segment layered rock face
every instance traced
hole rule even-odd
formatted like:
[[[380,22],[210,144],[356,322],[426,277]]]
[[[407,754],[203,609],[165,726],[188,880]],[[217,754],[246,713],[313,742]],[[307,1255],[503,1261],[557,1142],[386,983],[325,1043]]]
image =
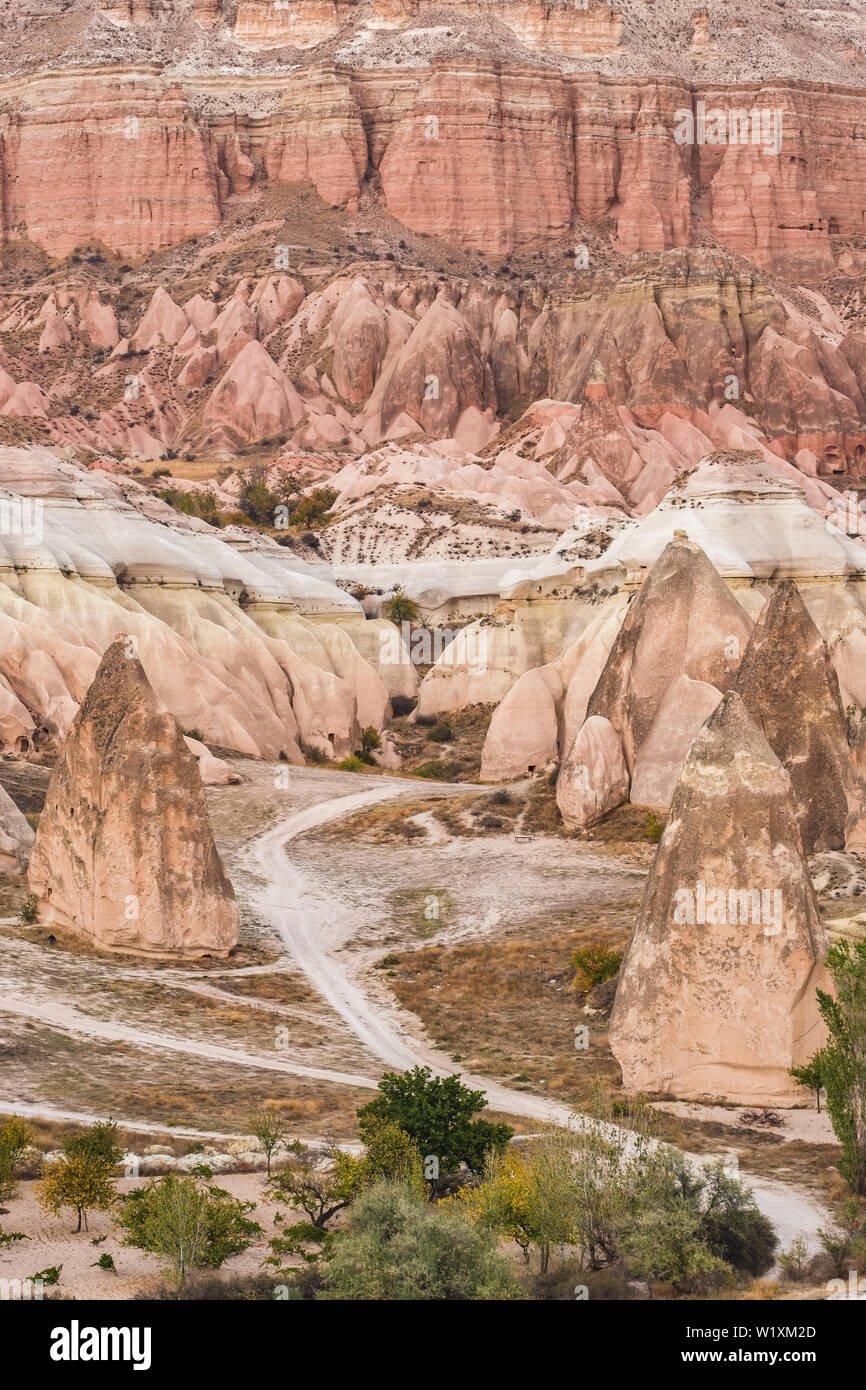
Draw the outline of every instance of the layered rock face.
[[[793,801],[805,853],[842,848],[846,842],[846,827],[855,832],[863,812],[863,789],[854,772],[836,674],[826,644],[806,608],[793,580],[784,580],[776,587],[756,622],[738,670],[735,689],[790,776]]]
[[[611,1047],[622,1068],[624,1089],[692,1099],[719,1099],[738,1104],[791,1106],[799,1099],[788,1069],[803,1064],[823,1042],[824,1033],[817,1007],[815,987],[828,987],[822,964],[827,944],[801,843],[789,777],[736,693],[729,692],[696,738],[689,752],[645,891],[636,928],[623,963],[610,1032]]]
[[[48,451],[1,449],[0,465],[17,507],[18,533],[0,535],[0,738],[3,750],[26,752],[60,744],[93,677],[100,655],[120,633],[134,637],[150,682],[161,701],[187,730],[199,730],[204,741],[254,756],[303,762],[300,740],[336,757],[354,752],[363,726],[382,728],[390,711],[389,692],[376,670],[381,645],[368,642],[368,662],[351,640],[366,624],[360,605],[327,579],[295,567],[291,553],[274,542],[241,535],[230,545],[220,532],[180,514],[131,479],[122,481],[63,462]],[[417,687],[413,666],[402,666],[400,693],[412,694]]]
[[[212,115],[193,86],[151,72],[102,69],[80,76],[70,73],[0,83],[6,113],[0,119],[0,173],[5,191],[1,231],[4,239],[26,236],[56,256],[94,239],[125,255],[139,255],[215,228],[230,198],[264,182],[293,183],[308,179],[331,205],[355,209],[368,166],[378,171],[385,208],[409,228],[494,255],[528,253],[567,235],[575,217],[597,224],[612,217],[620,252],[656,251],[693,245],[698,227],[732,250],[775,272],[816,282],[837,264],[859,264],[856,248],[843,247],[861,232],[857,194],[866,166],[857,92],[797,84],[704,88],[665,78],[617,79],[478,58],[409,72],[358,72],[323,63],[260,79],[244,94],[245,78],[237,78],[236,112]],[[714,145],[677,142],[684,115],[707,111],[743,113],[748,139]],[[760,120],[780,138],[762,144]],[[750,138],[753,111],[760,136]]]
[[[68,737],[49,789],[30,863],[29,884],[40,900],[40,919],[78,933],[100,949],[166,957],[227,956],[236,943],[239,919],[234,893],[215,846],[199,770],[175,719],[157,700],[129,641],[120,637],[106,651]]]

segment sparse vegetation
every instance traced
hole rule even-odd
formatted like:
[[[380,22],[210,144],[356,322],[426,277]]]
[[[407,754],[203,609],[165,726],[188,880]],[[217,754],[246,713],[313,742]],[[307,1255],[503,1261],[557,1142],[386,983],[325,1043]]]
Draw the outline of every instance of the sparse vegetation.
[[[596,985],[616,975],[619,971],[623,956],[622,952],[610,949],[602,943],[596,942],[575,952],[572,961],[575,974],[574,979],[575,989],[582,993],[586,993]]]

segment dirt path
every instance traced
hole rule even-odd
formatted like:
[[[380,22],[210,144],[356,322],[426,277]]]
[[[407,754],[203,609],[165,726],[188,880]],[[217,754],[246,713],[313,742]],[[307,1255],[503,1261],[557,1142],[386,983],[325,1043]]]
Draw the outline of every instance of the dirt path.
[[[351,1030],[387,1066],[402,1070],[426,1064],[440,1075],[451,1075],[455,1067],[446,1056],[405,1036],[397,1021],[353,982],[333,953],[352,931],[339,902],[332,894],[327,883],[294,864],[285,849],[300,835],[375,803],[401,794],[407,784],[397,783],[320,803],[291,816],[250,843],[245,864],[268,885],[255,897],[255,907],[274,927],[313,987],[320,993]],[[760,1209],[772,1220],[783,1245],[801,1234],[811,1249],[817,1249],[817,1228],[827,1220],[827,1211],[807,1192],[780,1182],[741,1173],[753,1190]],[[486,1092],[491,1109],[580,1130],[585,1122],[563,1104],[508,1087],[486,1077],[462,1073],[465,1084]],[[706,1157],[687,1155],[695,1164],[706,1164]]]

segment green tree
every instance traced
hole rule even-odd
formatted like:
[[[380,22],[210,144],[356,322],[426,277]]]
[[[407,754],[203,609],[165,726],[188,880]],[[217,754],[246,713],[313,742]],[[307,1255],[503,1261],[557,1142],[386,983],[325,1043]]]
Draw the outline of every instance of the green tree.
[[[817,1109],[820,1114],[820,1095],[824,1085],[822,1070],[823,1049],[815,1053],[811,1060],[802,1067],[790,1069],[790,1075],[798,1084],[815,1092]]]
[[[96,1153],[79,1150],[69,1155],[65,1154],[49,1166],[42,1180],[35,1184],[37,1199],[45,1212],[55,1214],[65,1207],[72,1207],[77,1213],[76,1233],[81,1231],[83,1219],[84,1229],[88,1228],[87,1215],[90,1210],[109,1210],[115,1199],[115,1191],[110,1170]]]
[[[725,1171],[721,1162],[702,1172],[697,1191],[701,1211],[700,1236],[712,1253],[737,1270],[754,1277],[764,1274],[772,1266],[778,1241],[774,1226],[758,1208],[752,1191]]]
[[[418,604],[406,595],[402,586],[396,586],[392,599],[384,605],[384,614],[392,623],[399,624],[403,622],[412,623],[417,622],[420,616],[420,609]]]
[[[371,1120],[390,1120],[415,1141],[423,1157],[436,1157],[440,1174],[452,1173],[463,1163],[473,1172],[482,1172],[488,1151],[503,1151],[514,1133],[508,1125],[473,1119],[487,1104],[484,1092],[471,1090],[464,1085],[457,1074],[447,1077],[434,1077],[429,1067],[416,1067],[402,1074],[386,1073],[379,1082],[378,1095],[357,1113],[362,1126]]]
[[[382,1181],[400,1182],[422,1196],[425,1192],[422,1155],[415,1141],[393,1121],[368,1118],[360,1123],[360,1135],[365,1147],[362,1155],[358,1158],[341,1151],[336,1154],[336,1161],[342,1172],[346,1189],[353,1197]]]
[[[375,751],[381,749],[381,738],[379,733],[374,726],[367,726],[362,730],[361,737],[361,750],[359,755],[364,762],[371,763],[374,761],[372,756]]]
[[[286,1167],[272,1177],[267,1185],[274,1200],[306,1213],[310,1223],[320,1229],[325,1229],[331,1219],[348,1205],[352,1195],[352,1184],[347,1166],[343,1163],[339,1151],[335,1149],[323,1155],[297,1142],[288,1146],[292,1155]]]
[[[483,1183],[462,1188],[455,1199],[481,1224],[500,1231],[520,1246],[528,1263],[530,1248],[537,1248],[542,1274],[548,1270],[554,1247],[577,1242],[580,1225],[579,1189],[576,1183],[575,1136],[563,1130],[550,1129],[541,1139],[528,1143],[523,1150],[510,1146],[503,1152],[488,1155]]]
[[[853,946],[845,939],[830,947],[824,962],[835,986],[835,998],[821,989],[817,990],[819,1008],[829,1033],[829,1041],[808,1063],[809,1076],[819,1076],[825,1090],[833,1130],[842,1147],[842,1158],[838,1167],[855,1194],[866,1195],[866,942],[858,941]]]
[[[26,1122],[17,1115],[12,1115],[7,1118],[0,1130],[0,1206],[14,1195],[17,1185],[14,1169],[33,1142],[33,1134]]]
[[[285,1121],[276,1111],[267,1107],[261,1107],[251,1113],[248,1122],[250,1131],[259,1142],[266,1156],[267,1168],[267,1177],[270,1178],[272,1157],[277,1150],[286,1145],[287,1129]]]
[[[713,1287],[728,1280],[732,1274],[730,1266],[711,1251],[702,1236],[700,1212],[688,1201],[680,1199],[664,1205],[650,1206],[639,1212],[624,1241],[624,1247],[629,1266],[638,1277],[671,1283],[677,1291],[682,1291],[702,1280],[708,1280]]]
[[[261,1226],[246,1215],[256,1207],[254,1202],[237,1200],[224,1190],[193,1178],[171,1175],[149,1182],[122,1197],[115,1222],[124,1233],[121,1243],[163,1258],[182,1287],[191,1272],[207,1268],[219,1268],[229,1256],[244,1252],[261,1232]]]
[[[464,1213],[453,1207],[434,1206],[404,1186],[381,1182],[362,1195],[352,1207],[347,1227],[331,1235],[321,1265],[324,1287],[317,1297],[331,1300],[418,1301],[514,1300],[524,1297],[505,1257],[498,1250],[495,1235],[472,1222]]]
[[[243,481],[239,495],[239,504],[241,511],[258,525],[274,525],[276,508],[280,505],[281,498],[270,490],[267,481],[267,471],[262,466],[250,470]]]
[[[124,1156],[125,1150],[118,1125],[112,1120],[95,1122],[82,1132],[71,1135],[63,1143],[64,1154],[69,1158],[78,1155],[88,1156],[103,1164],[109,1171],[120,1164]]]

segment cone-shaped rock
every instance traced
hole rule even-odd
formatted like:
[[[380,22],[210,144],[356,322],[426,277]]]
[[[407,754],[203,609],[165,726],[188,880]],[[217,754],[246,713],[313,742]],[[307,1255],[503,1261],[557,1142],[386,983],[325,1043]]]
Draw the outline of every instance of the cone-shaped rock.
[[[824,639],[811,617],[793,580],[784,580],[774,590],[759,616],[743,656],[734,686],[791,778],[794,804],[806,854],[845,846],[846,824],[859,813],[860,792],[848,745],[838,679]]]
[[[634,934],[623,963],[610,1032],[611,1047],[622,1068],[625,1090],[765,1105],[792,1105],[801,1095],[788,1074],[789,1067],[803,1064],[824,1041],[815,988],[828,988],[822,963],[827,943],[803,852],[787,774],[736,692],[729,692],[694,740],[672,801],[669,819],[649,877]]]
[[[227,955],[237,941],[238,913],[234,893],[216,848],[197,764],[175,719],[157,700],[137,657],[129,654],[126,638],[118,638],[107,650],[73,724],[51,780],[30,863],[29,882],[40,903],[40,918],[78,932],[100,948],[160,956]]]
[[[634,768],[635,757],[650,730],[667,689],[681,674],[725,692],[732,683],[753,624],[700,547],[683,538],[670,541],[651,569],[637,597],[630,606],[589,703],[587,714],[606,716],[620,735],[630,775]],[[684,758],[691,740],[691,731],[681,753]]]

